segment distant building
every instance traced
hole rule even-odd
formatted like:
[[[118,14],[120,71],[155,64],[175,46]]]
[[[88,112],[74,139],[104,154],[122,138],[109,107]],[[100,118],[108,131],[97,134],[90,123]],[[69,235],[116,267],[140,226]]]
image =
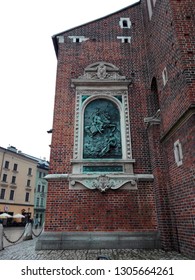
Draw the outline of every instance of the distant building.
[[[48,173],[49,168],[49,164],[48,162],[44,160],[45,161],[40,160],[37,166],[36,186],[35,189],[34,209],[34,220],[36,220],[38,221],[40,226],[42,226],[45,219],[46,202],[47,196],[47,190],[48,186],[47,182],[44,178]]]
[[[47,181],[43,177],[48,174],[49,163],[45,160],[40,159],[23,153],[12,146],[11,146],[6,149],[0,146],[0,214],[6,212],[12,215],[18,214],[22,214],[26,217],[21,221],[25,222],[31,219],[37,218],[41,226],[44,221],[44,215],[46,204],[47,185]],[[8,224],[13,223],[13,219],[8,219]]]
[[[37,160],[30,158],[23,154],[14,147],[11,146],[7,149],[0,147],[0,213],[6,212],[12,215],[20,213],[26,217],[26,220],[33,218],[34,214],[34,189],[36,180],[37,166]]]

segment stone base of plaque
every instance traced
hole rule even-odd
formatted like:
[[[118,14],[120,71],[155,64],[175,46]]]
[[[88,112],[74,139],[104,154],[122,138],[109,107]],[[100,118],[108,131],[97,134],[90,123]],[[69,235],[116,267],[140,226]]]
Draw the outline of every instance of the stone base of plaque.
[[[156,249],[160,248],[160,238],[158,232],[132,232],[134,233],[126,232],[44,232],[39,238],[36,244],[36,250],[64,250],[101,249]]]

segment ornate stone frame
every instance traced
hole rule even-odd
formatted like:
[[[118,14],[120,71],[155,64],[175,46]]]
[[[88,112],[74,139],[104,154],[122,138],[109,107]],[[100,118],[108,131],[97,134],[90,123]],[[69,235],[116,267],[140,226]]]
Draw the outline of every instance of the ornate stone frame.
[[[153,174],[134,174],[133,165],[135,161],[132,156],[130,124],[128,97],[128,88],[131,83],[125,76],[120,75],[118,68],[112,64],[100,61],[92,64],[85,68],[84,74],[76,79],[72,79],[72,85],[75,89],[76,100],[75,111],[74,149],[72,163],[72,174],[51,174],[47,176],[47,180],[59,179],[60,180],[68,180],[70,189],[78,190],[83,189],[97,190],[104,192],[108,190],[126,189],[133,190],[137,189],[137,181],[149,181],[153,180]],[[117,159],[109,158],[103,158],[87,159],[83,158],[82,149],[83,151],[83,129],[84,117],[83,117],[86,106],[96,99],[103,99],[111,100],[117,107],[120,113],[121,140],[122,146],[122,158]]]
[[[101,191],[105,191],[108,189],[117,189],[123,186],[135,189],[137,185],[133,173],[133,166],[134,160],[132,157],[129,111],[128,98],[128,86],[132,82],[125,77],[119,74],[119,69],[112,64],[104,62],[98,62],[92,64],[85,68],[84,74],[77,79],[72,79],[72,84],[76,89],[75,125],[74,144],[74,152],[72,162],[72,174],[70,180],[70,188],[79,189],[82,185],[90,189],[98,189]],[[120,113],[121,134],[122,150],[122,158],[117,160],[109,159],[84,159],[82,154],[83,146],[83,117],[86,106],[91,102],[99,99],[104,99],[112,101],[117,107]],[[95,167],[93,166],[114,169],[111,171],[98,172],[94,171],[93,173],[83,171],[85,167]],[[113,171],[117,168],[121,170],[117,172]],[[132,176],[125,176],[128,174]]]
[[[130,134],[129,119],[128,96],[127,98],[128,92],[126,91],[121,91],[109,90],[111,91],[103,90],[91,90],[79,91],[79,89],[76,93],[75,126],[74,147],[74,151],[73,160],[83,160],[82,152],[83,142],[83,118],[85,109],[88,104],[93,101],[97,99],[104,99],[109,100],[116,104],[118,109],[120,113],[120,121],[122,129],[121,133],[122,145],[122,159],[125,160],[132,159],[131,140]],[[83,97],[87,96],[86,101],[82,102]],[[121,102],[116,98],[120,96],[122,100]],[[94,160],[98,162],[98,159]]]

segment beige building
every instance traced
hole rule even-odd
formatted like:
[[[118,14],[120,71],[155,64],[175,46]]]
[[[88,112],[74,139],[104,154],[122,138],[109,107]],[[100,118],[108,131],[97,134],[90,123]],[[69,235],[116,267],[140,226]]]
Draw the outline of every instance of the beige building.
[[[7,149],[0,147],[0,214],[6,212],[12,215],[20,213],[26,216],[26,220],[34,217],[34,195],[36,178],[37,164],[37,160],[30,158],[23,154],[14,147],[11,146]]]

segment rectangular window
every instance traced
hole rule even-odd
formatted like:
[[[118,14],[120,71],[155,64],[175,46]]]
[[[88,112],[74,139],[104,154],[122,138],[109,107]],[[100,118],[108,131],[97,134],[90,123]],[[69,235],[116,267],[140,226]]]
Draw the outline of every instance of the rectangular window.
[[[5,197],[5,192],[6,190],[5,189],[1,189],[0,195],[0,199],[4,199]]]
[[[177,140],[174,144],[174,151],[175,161],[178,167],[182,165],[183,163],[183,155],[182,148],[181,144],[179,140]]]
[[[14,162],[13,171],[17,171],[18,166],[19,165],[15,163]]]
[[[29,168],[28,171],[28,175],[30,175],[31,177],[32,173],[32,168]]]
[[[42,172],[39,172],[39,178],[43,177],[42,176]]]
[[[45,188],[44,184],[43,186],[42,184],[42,192],[44,192]]]
[[[41,201],[40,206],[43,207],[44,206],[43,203],[43,198],[41,198]]]
[[[5,163],[4,168],[9,169],[9,161],[5,161]]]
[[[3,174],[2,182],[3,180],[3,182],[7,182],[7,174]]]
[[[37,192],[40,192],[41,190],[41,185],[38,185],[37,190]]]
[[[30,187],[31,185],[31,180],[28,179],[27,182],[27,186]]]
[[[37,197],[36,202],[36,207],[39,207],[39,197]]]
[[[28,192],[26,192],[25,197],[25,202],[29,202],[30,197],[30,193]]]
[[[10,195],[9,200],[13,200],[14,198],[14,190],[10,190]]]
[[[163,85],[165,86],[168,80],[168,73],[166,67],[165,67],[162,73]]]
[[[12,181],[11,182],[12,184],[16,184],[16,176],[12,176]]]

